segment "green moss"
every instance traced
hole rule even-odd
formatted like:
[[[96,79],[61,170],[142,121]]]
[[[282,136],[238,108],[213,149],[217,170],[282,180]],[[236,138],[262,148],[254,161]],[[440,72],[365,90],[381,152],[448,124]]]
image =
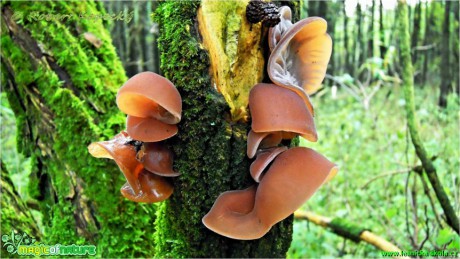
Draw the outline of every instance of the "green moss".
[[[339,218],[335,218],[330,222],[329,226],[332,230],[335,233],[346,238],[358,243],[361,239],[360,238],[361,233],[367,230],[363,228],[346,220]]]
[[[194,21],[199,3],[192,1],[177,2],[172,1],[161,3],[156,12],[155,18],[160,25],[159,47],[161,52],[161,68],[165,77],[171,80],[180,91],[183,101],[183,119],[179,125],[179,135],[167,141],[176,154],[175,167],[182,175],[174,180],[175,191],[171,198],[159,207],[157,213],[155,240],[155,257],[284,257],[290,244],[292,232],[292,218],[277,225],[263,238],[253,241],[238,241],[222,237],[206,229],[201,222],[202,217],[207,213],[220,193],[229,190],[246,188],[253,183],[249,175],[249,162],[246,156],[246,136],[249,128],[248,124],[229,123],[225,118],[230,118],[230,110],[223,97],[213,89],[209,75],[209,58],[206,52],[200,48],[198,33]]]
[[[33,38],[33,44],[37,44],[46,55],[39,59],[30,55],[28,50],[11,37],[12,32],[2,27],[2,68],[7,65],[12,69],[12,75],[8,75],[14,82],[16,89],[6,88],[8,98],[17,118],[18,134],[18,145],[21,151],[34,158],[34,164],[30,190],[35,198],[40,200],[41,210],[44,215],[46,236],[44,241],[48,243],[89,243],[97,245],[99,255],[105,257],[143,257],[152,255],[153,246],[152,223],[155,218],[155,205],[141,205],[128,202],[120,195],[119,189],[125,180],[113,161],[92,158],[87,151],[87,147],[91,142],[111,137],[124,127],[124,117],[118,110],[115,103],[116,90],[126,79],[121,64],[117,58],[108,33],[101,20],[76,19],[72,20],[27,20],[33,12],[78,15],[83,12],[96,14],[102,9],[92,2],[42,2],[38,4],[31,4],[27,2],[13,2],[4,4],[14,11],[23,11],[23,18],[17,21]],[[100,48],[95,48],[80,35],[85,32],[90,32],[100,38],[103,43]],[[63,81],[62,72],[69,76],[70,81]],[[90,220],[85,223],[76,221],[78,217]],[[53,67],[52,62],[60,68]]]

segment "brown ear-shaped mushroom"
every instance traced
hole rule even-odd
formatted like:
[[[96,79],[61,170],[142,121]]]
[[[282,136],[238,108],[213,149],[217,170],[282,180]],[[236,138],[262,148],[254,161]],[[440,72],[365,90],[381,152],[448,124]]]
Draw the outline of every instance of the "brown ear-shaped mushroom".
[[[133,139],[145,142],[156,142],[164,140],[169,138],[177,134],[178,130],[177,125],[173,125],[164,123],[154,118],[142,118],[129,115],[127,117],[126,124],[127,132]]]
[[[173,154],[171,150],[170,150],[163,144],[159,142],[154,142],[156,143],[150,142],[152,143],[144,143],[143,147],[140,152],[142,152],[140,158],[143,165],[146,170],[157,175],[167,177],[176,177],[180,175],[180,173],[173,171]]]
[[[139,175],[139,181],[141,189],[140,192],[135,192],[127,182],[120,190],[123,196],[128,199],[135,202],[141,202],[150,203],[159,202],[165,200],[169,198],[173,192],[173,188],[171,184],[167,180],[162,177],[156,175],[149,172],[144,169]]]
[[[255,185],[243,190],[227,191],[219,195],[214,204],[211,210],[207,215],[203,217],[202,221],[205,226],[209,229],[219,234],[225,236],[229,236],[225,233],[228,231],[220,232],[220,226],[223,224],[230,224],[234,226],[238,223],[239,217],[247,214],[254,210],[254,206],[256,193],[257,189],[256,185]],[[235,220],[234,222],[231,220]]]
[[[311,149],[300,147],[296,147],[279,154],[261,181],[256,191],[254,207],[252,211],[246,214],[233,211],[235,201],[229,197],[222,199],[218,198],[208,214],[202,219],[206,227],[219,234],[233,239],[248,240],[257,239],[265,235],[273,225],[289,216],[311,197],[316,190],[320,187],[330,173],[337,170],[337,167],[323,156]],[[238,190],[232,194],[237,197]]]
[[[107,158],[114,159],[117,164],[124,175],[128,183],[131,187],[134,193],[139,193],[140,189],[139,183],[137,179],[139,174],[143,169],[143,165],[136,160],[136,151],[134,147],[127,142],[133,141],[126,132],[122,131],[122,132],[118,134],[112,139],[108,141],[97,142],[91,143],[88,147],[89,153],[93,156],[97,158]]]
[[[269,132],[257,133],[252,130],[250,130],[247,140],[247,155],[250,159],[254,157],[256,153],[258,148],[266,148],[275,147],[281,142],[283,134],[280,132]]]
[[[152,72],[142,72],[132,77],[119,89],[116,101],[120,110],[129,115],[144,118],[154,118],[162,122],[169,124],[176,124],[181,120],[182,102],[181,97],[178,91],[172,83],[167,79],[159,75]]]
[[[270,28],[269,31],[268,40],[270,51],[272,51],[284,35],[286,31],[288,31],[292,25],[292,21],[291,23],[292,18],[291,9],[287,6],[283,6],[279,8],[280,18],[280,22],[275,26]]]
[[[258,152],[256,160],[251,164],[250,169],[250,173],[252,177],[256,182],[260,182],[263,176],[262,174],[263,172],[272,161],[280,154],[288,149],[289,148],[282,146],[284,147],[278,147],[272,148],[265,150],[261,150]]]
[[[317,17],[309,17],[298,22],[291,26],[281,39],[273,50],[270,56],[267,69],[270,78],[275,84],[292,89],[296,89],[300,88],[305,90],[308,95],[316,92],[325,76],[326,71],[332,50],[332,41],[330,37],[326,32],[327,28],[327,23],[324,19]]]
[[[259,83],[251,89],[249,97],[249,105],[252,118],[252,131],[259,133],[280,131],[283,132],[290,132],[299,134],[306,139],[313,142],[317,141],[317,134],[313,118],[311,112],[305,105],[301,97],[289,89],[270,84]]]

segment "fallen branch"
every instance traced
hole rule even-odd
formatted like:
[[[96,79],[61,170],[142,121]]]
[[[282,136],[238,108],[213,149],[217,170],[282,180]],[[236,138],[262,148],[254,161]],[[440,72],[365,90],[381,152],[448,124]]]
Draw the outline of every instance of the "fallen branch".
[[[402,250],[400,248],[381,237],[375,234],[368,230],[342,219],[336,218],[333,219],[319,215],[306,211],[296,211],[294,214],[295,219],[302,219],[307,220],[315,224],[331,230],[338,235],[351,240],[357,242],[363,241],[383,251],[394,252],[399,252]]]
[[[431,49],[436,47],[437,44],[436,43],[432,43],[434,44],[419,46],[415,46],[414,49],[416,51],[423,51]]]

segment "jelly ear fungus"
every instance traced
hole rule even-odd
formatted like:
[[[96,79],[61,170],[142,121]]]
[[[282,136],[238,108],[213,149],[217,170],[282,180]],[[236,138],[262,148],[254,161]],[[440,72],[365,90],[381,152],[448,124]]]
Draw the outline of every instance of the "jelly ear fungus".
[[[209,229],[219,234],[233,239],[250,240],[261,238],[270,230],[272,226],[290,215],[312,196],[317,189],[329,178],[337,173],[338,167],[316,151],[305,147],[288,148],[279,146],[283,139],[291,139],[299,135],[309,141],[315,142],[318,138],[314,122],[314,110],[309,95],[316,91],[324,78],[332,47],[332,41],[326,32],[327,22],[320,17],[311,17],[292,24],[291,19],[291,10],[287,7],[280,7],[280,22],[269,31],[269,45],[271,52],[268,63],[268,73],[273,84],[258,83],[250,90],[249,105],[252,118],[252,128],[248,135],[247,154],[250,159],[257,155],[250,168],[250,173],[256,184],[244,190],[228,191],[221,194],[217,199],[208,214],[203,217],[203,224]]]
[[[181,96],[173,84],[165,78],[152,72],[142,72],[132,77],[119,89],[116,100],[120,110],[127,114],[126,130],[115,136],[112,140],[92,143],[88,147],[90,153],[94,156],[100,158],[110,158],[114,159],[128,181],[121,188],[121,194],[128,199],[135,202],[144,202],[148,203],[159,202],[169,198],[173,191],[173,185],[164,177],[176,177],[181,175],[173,170],[173,154],[161,141],[170,138],[178,132],[177,124],[181,120],[182,103]]]

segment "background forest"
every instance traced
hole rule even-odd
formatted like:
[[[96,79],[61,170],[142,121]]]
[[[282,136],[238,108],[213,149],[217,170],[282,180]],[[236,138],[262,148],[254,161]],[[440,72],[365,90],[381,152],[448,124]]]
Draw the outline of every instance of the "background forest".
[[[320,16],[328,20],[328,32],[333,40],[333,51],[323,88],[311,97],[316,109],[315,119],[319,140],[316,144],[300,140],[300,144],[313,148],[339,165],[340,170],[333,180],[325,184],[300,210],[309,214],[295,214],[293,239],[287,257],[298,258],[327,256],[342,257],[381,257],[380,250],[364,241],[356,242],[333,232],[326,224],[319,226],[311,216],[323,216],[330,219],[341,219],[352,224],[351,228],[368,230],[392,243],[404,251],[417,250],[440,250],[459,251],[458,224],[456,231],[450,226],[445,203],[449,203],[458,219],[460,205],[459,66],[459,1],[408,1],[410,44],[415,94],[415,115],[418,134],[426,152],[427,163],[433,166],[434,172],[447,199],[441,202],[432,186],[432,180],[414,147],[408,126],[402,82],[406,64],[399,58],[403,43],[398,32],[397,2],[388,0],[305,1],[298,5],[301,17]],[[128,78],[145,70],[160,73],[161,56],[158,46],[160,31],[154,16],[158,3],[153,1],[114,1],[102,3],[106,12],[132,14],[131,22],[116,21],[104,25],[110,32],[110,37]],[[34,191],[28,184],[36,165],[25,151],[19,153],[17,138],[25,137],[16,131],[22,118],[17,119],[3,88],[1,98],[1,142],[2,194],[9,182],[13,185],[33,222],[33,233],[44,240],[48,238],[44,228],[47,215],[40,210]],[[4,209],[11,204],[2,199],[2,224],[4,224]],[[137,250],[129,253],[134,256],[146,256]],[[4,86],[4,66],[2,61],[2,87]],[[3,38],[4,30],[2,24],[2,48],[6,47]],[[153,215],[154,208],[142,209]],[[129,243],[120,249],[130,250]],[[75,241],[84,243],[85,239]],[[6,230],[2,227],[2,236]]]

